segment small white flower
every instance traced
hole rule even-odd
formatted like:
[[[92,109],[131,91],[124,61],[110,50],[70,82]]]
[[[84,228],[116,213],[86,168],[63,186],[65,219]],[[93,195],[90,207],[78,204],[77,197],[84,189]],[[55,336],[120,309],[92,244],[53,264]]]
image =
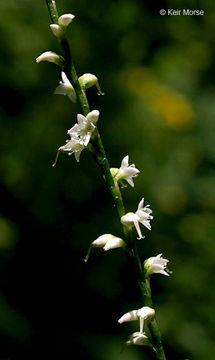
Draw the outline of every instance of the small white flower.
[[[59,25],[55,24],[50,24],[50,29],[51,27],[52,32],[57,38],[61,38],[62,37],[64,33],[62,29]]]
[[[100,236],[97,239],[92,242],[90,246],[87,254],[84,261],[87,262],[91,251],[92,247],[99,248],[103,248],[104,251],[108,251],[108,250],[117,248],[126,246],[125,245],[125,243],[122,239],[111,234],[104,234]]]
[[[118,321],[121,324],[125,322],[138,320],[139,318],[140,324],[140,330],[141,334],[143,332],[144,320],[148,320],[155,315],[155,310],[147,306],[145,306],[137,310],[133,310],[123,315]]]
[[[144,267],[148,275],[150,275],[153,273],[158,273],[162,274],[166,276],[169,276],[169,273],[165,271],[167,267],[169,260],[162,258],[162,254],[160,254],[155,257],[151,257],[144,262]]]
[[[72,155],[74,153],[76,161],[79,162],[80,158],[81,151],[86,147],[84,145],[79,138],[77,138],[73,137],[71,140],[67,140],[65,145],[64,145],[59,148],[59,151],[67,152],[69,154],[67,155]]]
[[[135,177],[139,174],[139,170],[136,168],[134,164],[129,165],[129,157],[128,155],[124,157],[121,163],[121,165],[119,169],[114,178],[115,180],[120,182],[123,180],[127,181],[130,186],[134,187],[134,184],[133,177]]]
[[[141,346],[150,345],[149,340],[145,333],[138,332],[134,332],[136,333],[131,334],[128,341],[125,343],[128,345],[137,345]]]
[[[85,146],[87,146],[90,140],[92,134],[96,127],[94,124],[98,121],[99,114],[99,110],[95,110],[88,113],[86,117],[84,115],[80,114],[77,115],[77,122],[72,128],[68,130],[68,133],[71,137],[75,134],[80,137],[80,138]]]
[[[74,153],[75,158],[78,163],[80,159],[80,155],[85,146],[81,140],[78,136],[72,136],[70,140],[66,140],[66,144],[60,147],[59,148],[57,152],[56,158],[54,164],[52,165],[53,167],[56,165],[58,158],[60,152],[65,152],[69,155],[71,155]]]
[[[47,61],[53,63],[55,63],[57,65],[62,66],[63,62],[62,56],[61,58],[58,54],[57,54],[54,52],[50,51],[46,51],[36,58],[36,62],[38,63],[42,61]]]
[[[134,213],[130,212],[121,217],[121,221],[123,225],[127,226],[130,230],[134,225],[138,234],[138,239],[142,239],[144,237],[142,234],[139,224],[140,223],[150,230],[151,230],[150,220],[154,217],[150,215],[153,211],[149,208],[149,204],[144,207],[143,206],[144,202],[144,198],[142,198],[142,199],[139,203],[137,211]]]
[[[63,95],[68,96],[71,101],[75,103],[77,98],[75,91],[72,85],[68,79],[65,73],[63,72],[61,72],[61,75],[62,81],[59,82],[60,85],[57,87],[54,93],[55,94]]]
[[[70,14],[65,14],[61,15],[58,19],[58,24],[62,27],[64,28],[68,26],[72,21],[74,19],[75,15],[68,13]]]

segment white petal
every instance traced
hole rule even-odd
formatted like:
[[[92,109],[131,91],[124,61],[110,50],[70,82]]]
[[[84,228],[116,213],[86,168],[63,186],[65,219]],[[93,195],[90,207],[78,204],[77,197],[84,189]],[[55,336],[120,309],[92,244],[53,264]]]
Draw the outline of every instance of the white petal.
[[[162,270],[158,273],[162,274],[166,276],[170,276],[170,274],[169,274],[164,270]]]
[[[67,95],[67,91],[65,85],[62,84],[60,85],[55,89],[54,94],[63,95]]]
[[[86,135],[82,137],[82,140],[85,146],[87,146],[90,140],[91,134],[92,133],[87,133]]]
[[[62,80],[65,85],[71,85],[71,84],[65,72],[61,72],[61,76]]]
[[[73,90],[71,89],[67,94],[68,98],[74,103],[76,102],[77,98],[77,96],[74,90],[73,88]]]
[[[128,179],[125,179],[131,187],[134,187],[134,183],[133,179],[126,178]]]
[[[144,209],[143,208],[144,202],[144,198],[142,198],[138,205],[138,210]]]
[[[141,223],[149,230],[151,230],[151,226],[149,221],[147,220],[141,221]]]
[[[85,116],[81,114],[78,114],[77,116],[77,120],[79,125],[84,125],[85,124],[87,120]]]
[[[128,167],[129,163],[129,155],[125,156],[122,160],[121,165],[121,169],[123,170]]]

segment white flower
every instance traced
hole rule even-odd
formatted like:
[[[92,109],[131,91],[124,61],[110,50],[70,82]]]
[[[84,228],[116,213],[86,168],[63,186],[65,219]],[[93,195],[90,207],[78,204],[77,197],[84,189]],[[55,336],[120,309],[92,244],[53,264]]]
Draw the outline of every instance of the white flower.
[[[72,102],[76,102],[77,97],[74,89],[72,85],[68,79],[65,73],[63,72],[61,72],[61,75],[62,81],[59,82],[60,85],[57,87],[54,93],[56,94],[68,96],[69,98]]]
[[[115,180],[120,182],[123,180],[127,181],[130,186],[134,187],[133,177],[135,177],[139,174],[139,170],[136,168],[134,164],[129,165],[129,157],[127,154],[122,160],[120,168],[119,168],[114,177]]]
[[[62,28],[63,26],[63,28],[68,26],[72,21],[74,19],[75,15],[68,13],[70,14],[65,14],[61,15],[58,19],[58,23]]]
[[[140,330],[141,334],[143,332],[144,320],[148,320],[155,315],[155,310],[147,306],[145,306],[137,310],[133,310],[123,315],[118,321],[121,324],[125,322],[138,320],[139,318],[140,324]]]
[[[103,248],[104,251],[108,251],[108,250],[117,248],[126,246],[125,245],[125,243],[122,239],[111,234],[104,234],[100,236],[97,239],[92,242],[90,246],[87,254],[84,261],[87,262],[91,251],[92,247],[99,248]]]
[[[121,217],[121,221],[123,225],[127,226],[130,230],[134,225],[138,234],[138,239],[142,239],[144,237],[142,234],[139,224],[140,223],[150,230],[151,230],[150,220],[154,217],[150,215],[153,211],[149,208],[149,204],[144,207],[143,206],[144,202],[144,198],[142,198],[142,199],[139,203],[137,211],[134,213],[130,212]]]
[[[132,334],[131,334],[128,341],[125,343],[128,345],[141,345],[139,346],[149,345],[149,340],[147,336],[144,334],[146,333],[136,332]]]
[[[62,37],[64,33],[62,29],[59,25],[55,24],[50,24],[50,28],[51,28],[53,34],[58,38]]]
[[[159,273],[164,275],[169,276],[169,273],[165,271],[167,267],[169,260],[162,258],[162,254],[160,254],[155,257],[151,257],[144,262],[144,267],[148,275],[150,275],[153,273]]]
[[[68,130],[68,135],[72,136],[76,135],[79,136],[85,146],[87,146],[90,140],[92,134],[96,127],[95,124],[98,120],[99,114],[99,110],[95,110],[88,113],[86,117],[84,115],[80,114],[77,115],[77,121],[78,121],[72,128]]]
[[[50,51],[46,51],[36,58],[36,62],[38,63],[42,61],[47,61],[53,63],[55,63],[57,65],[62,66],[63,62],[62,56],[61,58],[58,54],[57,54],[54,52]]]
[[[75,136],[72,136],[70,140],[66,140],[66,144],[60,147],[59,148],[57,152],[56,158],[54,164],[52,165],[53,167],[56,165],[58,158],[60,152],[65,152],[69,154],[67,155],[71,155],[74,153],[75,158],[78,163],[80,159],[80,155],[85,146],[82,141],[79,137],[74,135]]]

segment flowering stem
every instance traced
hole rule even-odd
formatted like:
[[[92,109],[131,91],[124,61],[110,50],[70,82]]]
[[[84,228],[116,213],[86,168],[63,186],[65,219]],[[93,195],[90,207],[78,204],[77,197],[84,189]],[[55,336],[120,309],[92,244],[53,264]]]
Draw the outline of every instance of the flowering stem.
[[[112,196],[120,218],[125,214],[125,210],[121,193],[118,184],[114,181],[110,171],[110,167],[98,129],[96,128],[91,137],[91,141],[88,147],[102,171],[105,177],[107,185]],[[78,77],[72,58],[68,41],[64,35],[60,40],[59,40],[64,53],[65,63],[63,70],[73,85],[85,117],[90,112],[90,108],[86,94],[80,85]],[[144,274],[136,245],[132,238],[132,231],[128,231],[124,226],[123,229],[127,244],[129,248],[129,253],[133,260],[136,270],[138,278],[138,281],[143,299],[144,305],[152,307],[152,303],[150,283],[148,279],[144,277]],[[162,344],[160,332],[155,318],[154,317],[148,325],[151,335],[154,349],[156,350],[156,355],[158,360],[166,360]],[[46,0],[50,16],[53,23],[58,24],[58,14],[55,2],[55,0]]]

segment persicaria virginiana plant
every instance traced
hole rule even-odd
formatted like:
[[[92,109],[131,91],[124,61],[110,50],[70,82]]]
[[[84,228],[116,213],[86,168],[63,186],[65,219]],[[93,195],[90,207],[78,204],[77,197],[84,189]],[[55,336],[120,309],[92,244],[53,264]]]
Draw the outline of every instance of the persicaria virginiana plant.
[[[135,321],[137,324],[136,332],[130,334],[125,342],[128,345],[133,345],[145,347],[150,347],[154,352],[157,359],[162,360],[166,360],[159,329],[156,319],[156,312],[153,306],[151,293],[150,278],[152,274],[161,274],[167,276],[171,275],[167,267],[168,260],[163,258],[161,254],[142,260],[138,248],[138,241],[144,241],[143,229],[146,229],[146,232],[151,230],[152,211],[149,205],[144,205],[144,198],[142,194],[140,196],[140,201],[135,212],[130,211],[126,212],[120,188],[128,184],[133,188],[135,178],[140,172],[133,164],[129,164],[129,155],[123,157],[119,168],[111,168],[108,161],[98,129],[100,116],[102,118],[102,111],[95,109],[90,109],[87,96],[87,89],[91,87],[96,86],[99,95],[103,94],[99,85],[98,79],[95,75],[88,73],[78,76],[74,65],[72,59],[70,47],[67,38],[67,28],[74,20],[75,16],[72,14],[64,14],[59,16],[56,5],[54,0],[46,0],[51,20],[50,28],[53,34],[59,42],[62,50],[62,54],[58,54],[52,51],[46,51],[36,58],[36,62],[48,61],[57,65],[59,70],[59,77],[61,78],[54,94],[67,96],[72,103],[78,101],[80,105],[80,112],[77,116],[77,120],[67,132],[67,138],[64,144],[58,147],[55,161],[53,166],[55,166],[60,154],[73,155],[78,163],[80,160],[82,151],[86,150],[92,153],[95,160],[99,166],[105,179],[105,183],[107,186],[113,199],[122,227],[122,235],[116,234],[101,234],[89,246],[85,260],[87,262],[91,251],[95,248],[102,248],[105,252],[117,248],[128,253],[136,269],[137,279],[141,292],[140,309],[130,310],[119,318],[119,324],[126,322]]]

